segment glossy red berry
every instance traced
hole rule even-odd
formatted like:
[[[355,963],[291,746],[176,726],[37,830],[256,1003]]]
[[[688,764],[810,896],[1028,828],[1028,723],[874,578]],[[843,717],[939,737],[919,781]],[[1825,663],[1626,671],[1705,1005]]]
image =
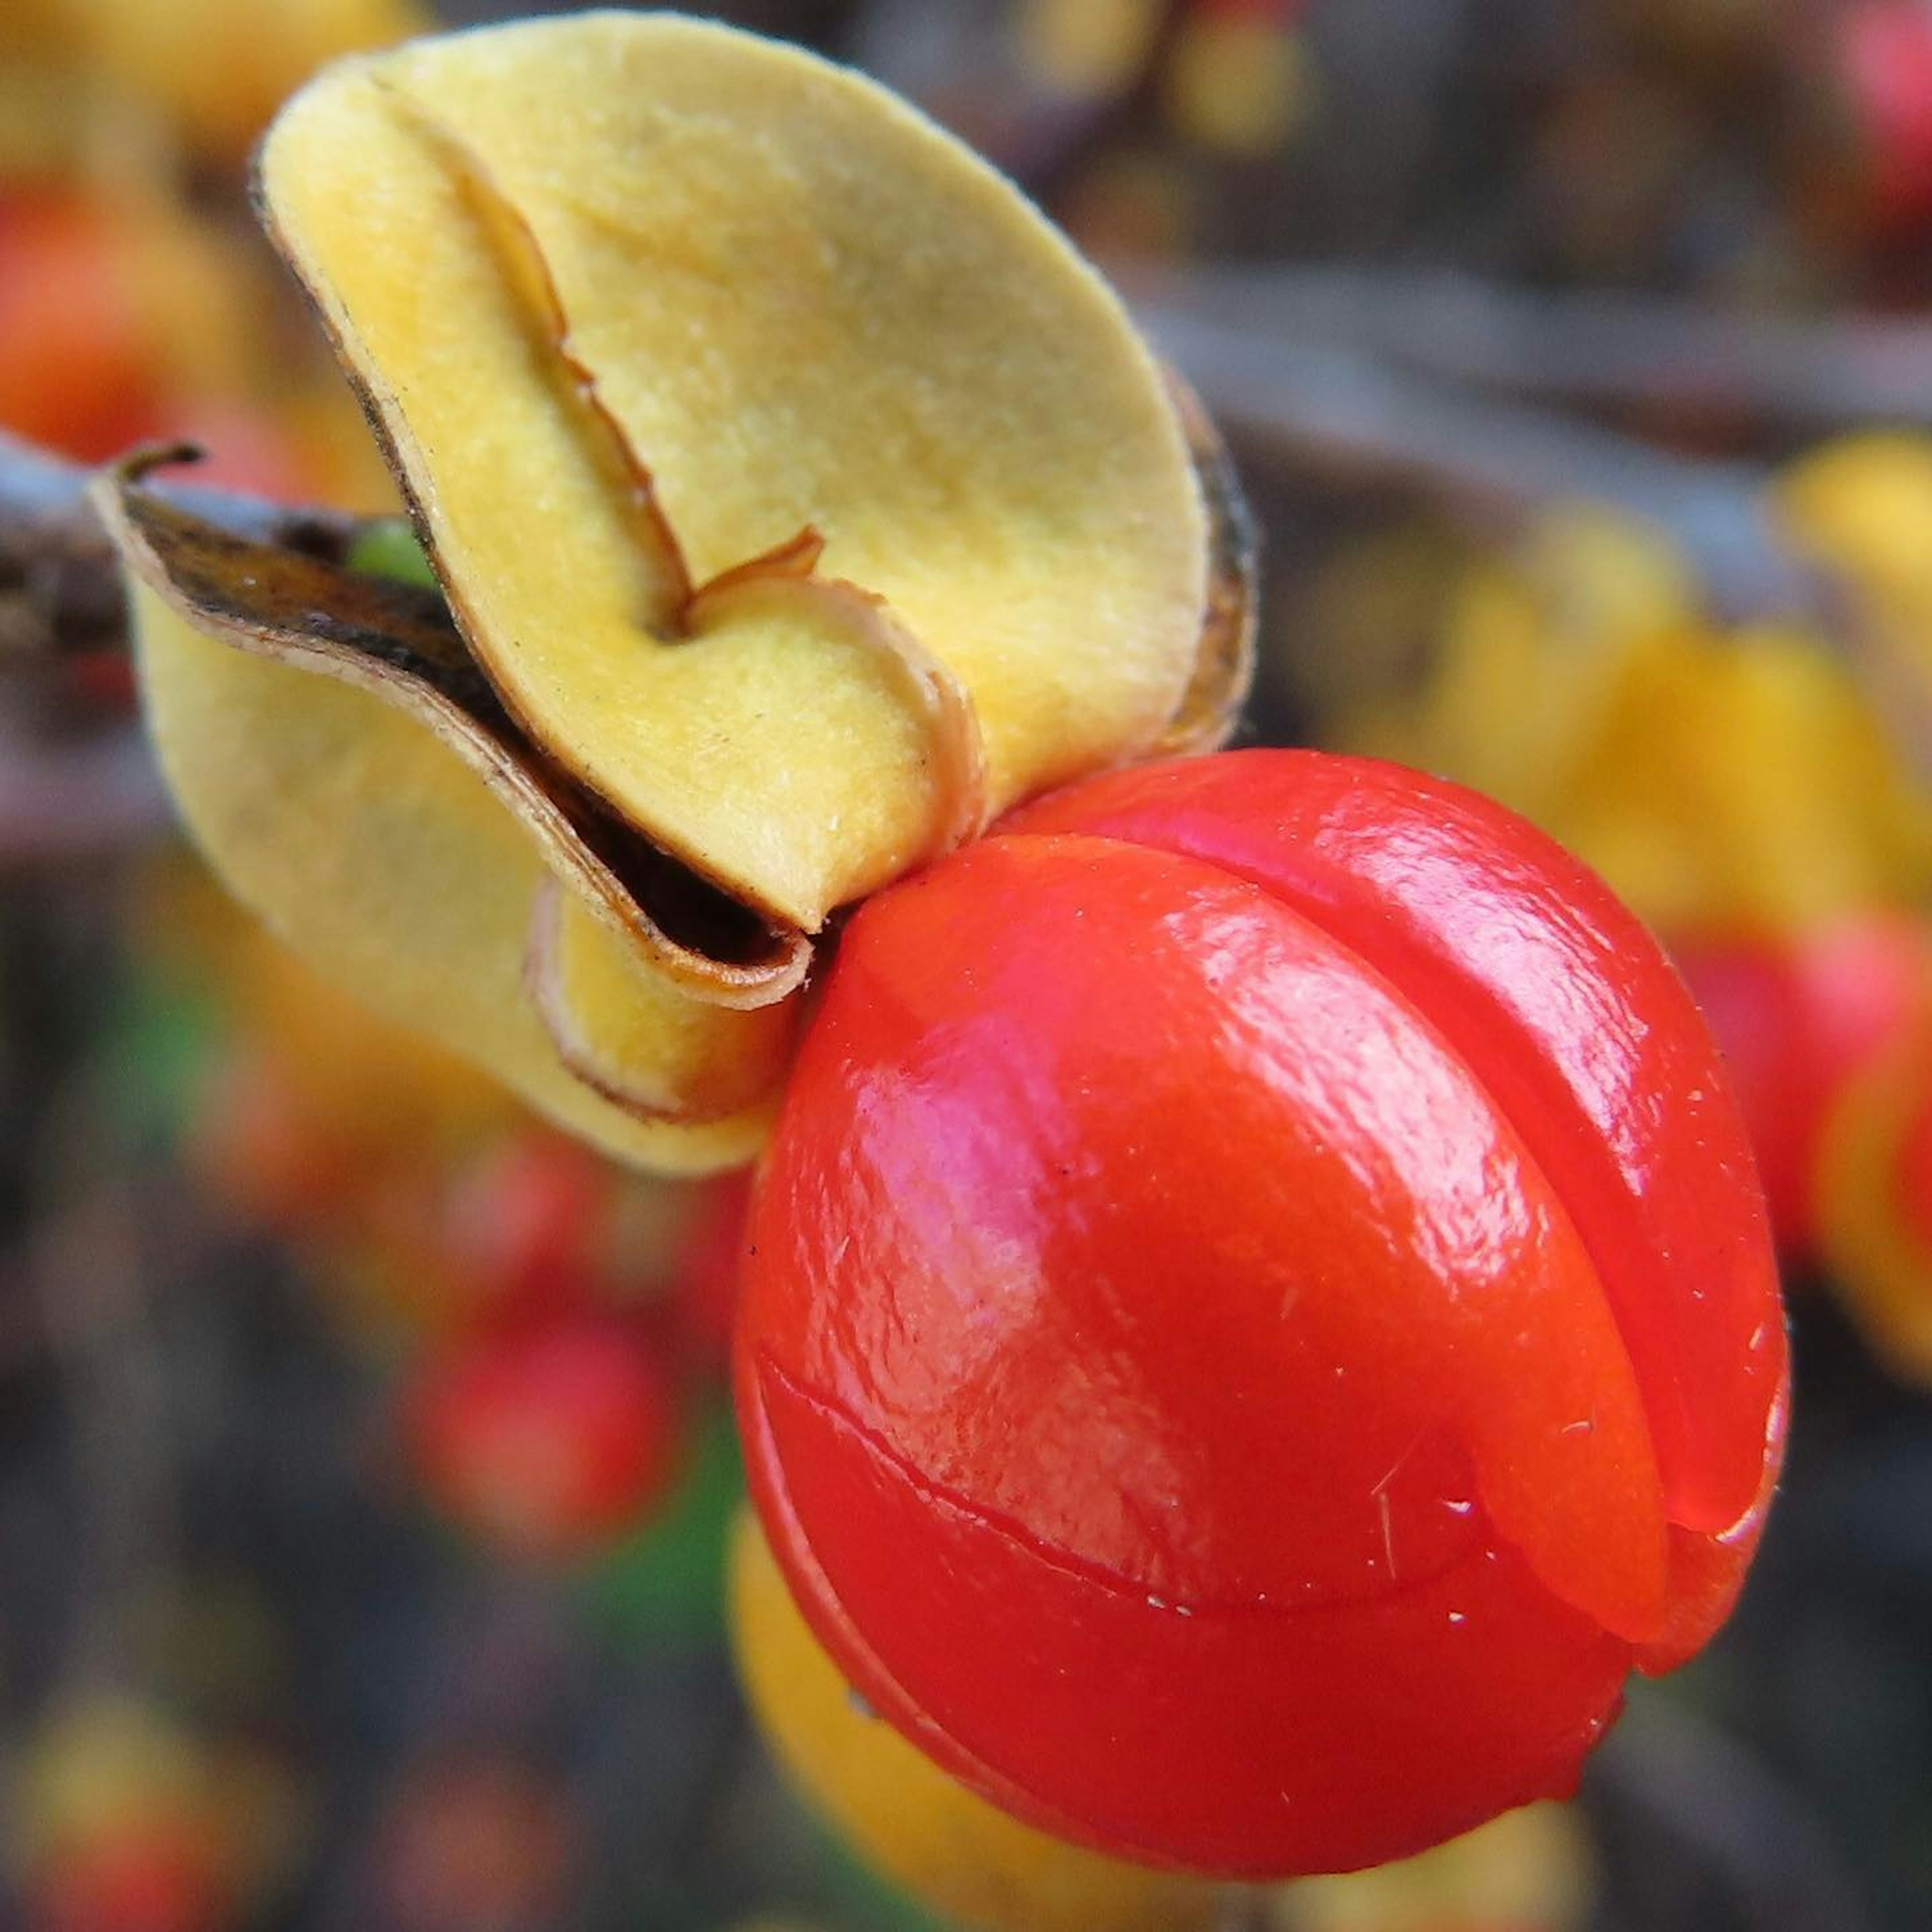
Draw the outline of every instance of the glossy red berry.
[[[520,1324],[461,1340],[422,1364],[405,1399],[405,1425],[414,1466],[428,1493],[454,1521],[513,1554],[558,1560],[590,1552],[634,1526],[667,1490],[676,1472],[680,1430],[674,1382],[654,1346],[632,1326],[591,1314]]]
[[[1525,823],[1466,791],[1381,764],[1298,752],[1252,752],[1122,771],[1048,798],[859,911],[845,934],[796,1070],[752,1212],[736,1363],[753,1492],[800,1607],[860,1694],[947,1770],[1024,1819],[1106,1850],[1201,1870],[1256,1875],[1353,1868],[1418,1850],[1521,1801],[1570,1790],[1632,1667],[1667,1669],[1700,1647],[1729,1611],[1757,1538],[1781,1448],[1786,1358],[1775,1276],[1750,1156],[1706,1029],[1657,946],[1596,879]]]

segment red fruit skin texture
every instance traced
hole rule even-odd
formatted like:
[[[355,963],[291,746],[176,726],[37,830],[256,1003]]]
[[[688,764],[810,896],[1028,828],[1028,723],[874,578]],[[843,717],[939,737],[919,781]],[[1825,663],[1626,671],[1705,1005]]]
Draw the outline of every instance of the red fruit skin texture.
[[[632,1326],[592,1314],[520,1323],[464,1338],[423,1363],[405,1397],[404,1426],[413,1466],[428,1496],[454,1521],[513,1556],[562,1562],[592,1552],[634,1526],[668,1490],[676,1471],[680,1431],[674,1382],[654,1345]]]
[[[737,1342],[738,1399],[754,1496],[801,1608],[861,1694],[944,1768],[1027,1820],[1121,1856],[1241,1876],[1352,1869],[1420,1850],[1520,1802],[1570,1791],[1633,1667],[1666,1669],[1702,1646],[1730,1609],[1760,1532],[1782,1446],[1786,1363],[1776,1279],[1750,1157],[1706,1030],[1657,946],[1593,877],[1516,818],[1460,789],[1375,762],[1268,751],[1139,767],[1068,789],[860,909],[843,937],[754,1198]]]
[[[1672,952],[1724,1053],[1732,1084],[1755,1150],[1774,1234],[1780,1246],[1796,1260],[1814,1258],[1818,1246],[1816,1187],[1822,1136],[1832,1109],[1852,1080],[1909,1033],[1932,966],[1932,953],[1917,922],[1895,911],[1880,910],[1796,934],[1698,934],[1677,940]]]

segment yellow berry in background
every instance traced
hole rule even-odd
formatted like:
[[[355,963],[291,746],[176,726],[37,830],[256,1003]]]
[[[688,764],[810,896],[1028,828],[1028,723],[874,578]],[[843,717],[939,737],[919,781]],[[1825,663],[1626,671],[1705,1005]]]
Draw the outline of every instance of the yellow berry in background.
[[[320,66],[346,54],[383,46],[428,29],[433,23],[428,8],[410,0],[60,0],[51,10],[64,27],[68,47],[102,88],[127,99],[150,105],[194,148],[228,160],[242,160],[279,105]]]
[[[1508,1813],[1460,1838],[1411,1858],[1360,1874],[1304,1880],[1280,1889],[1270,1922],[1282,1932],[1570,1932],[1585,1923],[1594,1886],[1593,1859],[1585,1826],[1571,1807],[1548,1802]]]
[[[1771,493],[1773,510],[1792,544],[1809,560],[1842,573],[1864,592],[1909,608],[1922,618],[1932,606],[1932,437],[1906,430],[1867,432],[1829,441],[1790,465],[1778,478]]]
[[[1281,20],[1198,10],[1189,14],[1176,40],[1164,80],[1163,104],[1175,132],[1211,151],[1238,158],[1266,156],[1284,146],[1300,124],[1313,93],[1313,81],[1303,40],[1293,28]]]
[[[1161,25],[1162,8],[1156,0],[1028,0],[1018,11],[1014,26],[1021,62],[1030,78],[1058,92],[1078,98],[1108,94],[1131,83]]]
[[[734,1534],[730,1584],[730,1617],[740,1675],[768,1742],[796,1787],[867,1862],[933,1910],[982,1932],[1182,1932],[1213,1925],[1222,1886],[1122,1862],[1063,1842],[1012,1819],[942,1772],[889,1725],[863,1710],[797,1610],[754,1516],[742,1514]]]

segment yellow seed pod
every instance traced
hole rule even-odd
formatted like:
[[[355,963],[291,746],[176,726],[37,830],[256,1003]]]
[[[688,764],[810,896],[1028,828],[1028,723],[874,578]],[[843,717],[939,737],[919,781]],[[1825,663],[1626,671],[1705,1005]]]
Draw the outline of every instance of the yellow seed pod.
[[[1446,603],[1440,647],[1426,683],[1409,705],[1364,724],[1360,735],[1386,742],[1391,755],[1448,772],[1546,824],[1558,813],[1639,657],[1696,610],[1696,588],[1679,556],[1648,528],[1601,510],[1580,506],[1552,512],[1503,556],[1477,561],[1462,572]]]
[[[434,40],[329,70],[284,112],[264,148],[260,180],[272,231],[309,286],[394,450],[472,649],[531,734],[624,818],[748,904],[806,929],[1024,795],[1157,740],[1192,676],[1208,585],[1205,516],[1181,427],[1160,373],[1112,295],[1016,192],[959,145],[871,84],[794,50],[676,16],[607,14]]]
[[[1252,557],[1213,431],[1150,358],[1109,291],[1007,182],[881,89],[797,51],[676,16],[605,13],[428,40],[327,70],[284,112],[262,150],[260,196],[272,231],[308,287],[391,455],[445,595],[378,590],[342,567],[342,545],[224,530],[124,474],[102,496],[135,577],[144,683],[170,783],[217,870],[290,941],[391,1012],[470,1055],[554,1117],[634,1160],[688,1169],[745,1156],[760,1134],[789,1055],[813,935],[832,913],[973,832],[1007,803],[1129,756],[1220,741],[1250,670]]]
[[[433,597],[272,547],[242,546],[128,480],[100,496],[134,575],[134,608],[145,706],[161,763],[191,828],[230,885],[298,953],[383,1014],[484,1066],[539,1111],[618,1159],[673,1172],[699,1172],[742,1161],[756,1149],[788,1042],[792,1012],[769,998],[796,985],[805,962],[796,950],[739,968],[670,938],[650,915],[649,856],[622,851],[518,741],[475,678]],[[563,895],[600,932],[583,946],[600,967],[549,989],[550,1007],[567,1016],[574,993],[590,1004],[582,1030],[597,1042],[618,1026],[596,1002],[644,990],[670,1012],[651,1072],[668,1084],[622,1108],[572,1072],[528,986],[548,970],[541,941]],[[597,948],[627,949],[615,980]],[[680,983],[702,982],[710,998],[681,998]],[[309,626],[321,610],[334,614],[326,634]]]
[[[1282,21],[1198,10],[1190,13],[1178,33],[1162,90],[1168,118],[1183,137],[1223,154],[1252,157],[1270,154],[1284,144],[1306,114],[1315,90],[1304,40],[1296,28]]]
[[[730,1588],[733,1637],[742,1678],[768,1740],[802,1792],[868,1862],[936,1912],[984,1932],[1180,1932],[1212,1926],[1222,1888],[1208,1881],[1149,1870],[1068,1844],[1011,1818],[948,1777],[885,1722],[863,1711],[798,1611],[754,1516],[746,1509],[735,1528]]]

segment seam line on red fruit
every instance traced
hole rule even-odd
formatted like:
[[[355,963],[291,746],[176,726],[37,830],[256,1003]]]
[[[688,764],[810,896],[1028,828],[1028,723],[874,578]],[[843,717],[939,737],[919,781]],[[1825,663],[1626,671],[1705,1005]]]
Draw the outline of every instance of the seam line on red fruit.
[[[762,1411],[766,1378],[782,1386],[788,1398],[848,1434],[890,1468],[918,1496],[1004,1539],[1024,1553],[1064,1574],[1130,1601],[1186,1616],[1315,1616],[1346,1610],[1358,1600],[1323,1596],[1298,1604],[1258,1589],[1251,1597],[1233,1600],[1192,1593],[1185,1599],[1150,1592],[1147,1583],[1114,1567],[1093,1561],[1029,1531],[1008,1512],[995,1509],[922,1473],[879,1430],[863,1424],[838,1400],[806,1387],[763,1349],[756,1352],[759,1402]],[[1389,1580],[1365,1600],[1383,1606],[1438,1586],[1444,1576],[1472,1558],[1466,1550],[1449,1562],[1403,1578],[1391,1562],[1385,1570]],[[1495,1547],[1508,1550],[1528,1563],[1521,1543],[1503,1532],[1478,1498],[1468,1511]],[[1569,1600],[1554,1584],[1544,1584],[1559,1600]],[[1377,1499],[1386,1508],[1387,1498],[1378,1486]],[[1592,1614],[1584,1605],[1570,1604],[1585,1614]]]

